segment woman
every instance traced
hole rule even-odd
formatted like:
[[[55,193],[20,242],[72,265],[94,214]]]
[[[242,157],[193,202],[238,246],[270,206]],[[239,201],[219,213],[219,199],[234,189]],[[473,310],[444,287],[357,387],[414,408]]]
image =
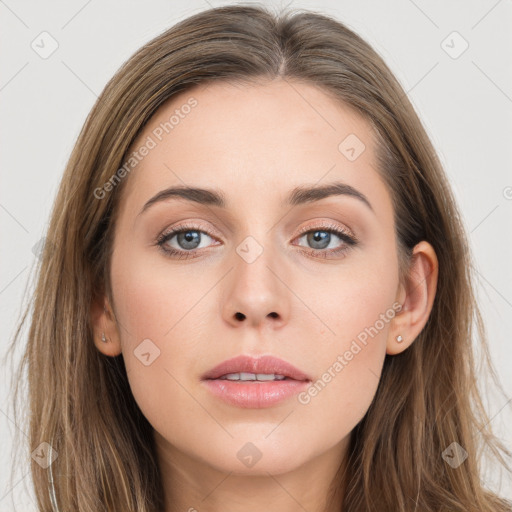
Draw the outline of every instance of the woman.
[[[403,90],[376,51],[344,25],[325,16],[308,12],[274,15],[260,7],[227,6],[196,14],[153,39],[129,59],[108,83],[89,116],[72,153],[53,210],[33,305],[33,318],[19,376],[26,365],[29,379],[31,470],[41,511],[309,510],[319,511],[506,511],[511,506],[481,485],[479,447],[487,449],[503,463],[509,452],[494,439],[477,388],[471,341],[475,326],[485,350],[485,332],[473,294],[470,255],[462,222],[439,159]]]

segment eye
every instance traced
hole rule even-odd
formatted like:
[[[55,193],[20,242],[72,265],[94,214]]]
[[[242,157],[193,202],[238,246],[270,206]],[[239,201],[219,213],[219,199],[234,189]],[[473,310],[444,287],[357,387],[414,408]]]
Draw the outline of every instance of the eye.
[[[180,225],[169,231],[164,232],[157,238],[157,244],[166,255],[186,258],[194,256],[193,252],[198,249],[202,249],[208,246],[208,240],[214,239],[207,232],[192,225]]]
[[[319,226],[313,229],[304,228],[302,235],[297,240],[305,239],[307,246],[311,248],[310,253],[321,255],[323,257],[340,254],[350,249],[350,247],[355,246],[358,242],[356,238],[347,231],[335,225],[328,225],[324,226]]]

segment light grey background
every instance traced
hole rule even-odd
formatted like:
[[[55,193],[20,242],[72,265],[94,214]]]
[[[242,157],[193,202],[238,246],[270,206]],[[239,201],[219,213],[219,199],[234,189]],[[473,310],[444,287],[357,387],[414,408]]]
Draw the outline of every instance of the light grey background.
[[[490,340],[491,354],[507,396],[492,394],[488,403],[493,429],[512,447],[511,419],[512,375],[512,175],[511,171],[512,43],[512,0],[452,1],[400,0],[386,1],[306,1],[287,2],[261,2],[269,5],[308,8],[336,17],[360,34],[382,55],[411,98],[440,155],[463,214],[480,279],[479,297]],[[36,260],[31,248],[44,236],[49,213],[64,167],[80,129],[98,94],[120,65],[144,43],[186,16],[228,2],[191,0],[175,2],[159,0],[140,2],[130,1],[66,0],[49,2],[0,0],[0,30],[1,64],[0,87],[1,151],[0,227],[1,247],[0,285],[2,356],[19,314],[26,282]],[[9,485],[10,441],[14,426],[7,391],[9,368],[1,369],[0,436],[5,440],[0,448],[0,512],[14,510],[14,504],[26,512],[37,510],[30,495],[29,462],[13,490]],[[502,480],[493,467],[485,481],[512,499],[512,486],[506,475]],[[50,37],[39,35],[46,30],[58,44],[57,50],[44,60],[30,45],[50,48]],[[459,56],[465,40],[470,46]]]

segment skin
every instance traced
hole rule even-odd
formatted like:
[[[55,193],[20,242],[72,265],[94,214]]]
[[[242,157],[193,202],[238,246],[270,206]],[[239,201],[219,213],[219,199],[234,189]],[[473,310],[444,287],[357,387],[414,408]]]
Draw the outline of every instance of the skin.
[[[427,322],[435,296],[438,261],[431,245],[423,241],[415,247],[407,285],[400,287],[391,197],[377,172],[371,127],[361,116],[312,85],[279,80],[251,85],[215,83],[180,93],[160,108],[132,147],[138,148],[159,124],[193,96],[199,104],[138,165],[128,178],[121,201],[111,264],[113,302],[94,303],[91,311],[97,349],[107,356],[123,354],[133,395],[154,431],[166,499],[166,511],[296,511],[299,505],[310,512],[342,510],[341,495],[327,505],[328,486],[339,466],[343,464],[351,431],[365,414],[375,394],[386,354],[396,354],[408,348]],[[200,382],[201,375],[215,365],[238,354],[274,355],[290,362],[317,381],[366,327],[372,326],[396,302],[403,306],[308,404],[300,404],[296,396],[267,409],[241,409],[223,402],[209,393]],[[183,221],[195,224],[202,240],[194,258],[169,258],[154,243],[159,234]],[[339,195],[292,207],[283,204],[285,196],[298,185],[322,185],[341,180],[362,192],[371,203],[373,211],[355,197]],[[185,185],[222,190],[228,203],[225,209],[175,198],[157,203],[138,215],[147,200],[171,185]],[[312,252],[319,246],[298,229],[325,230],[325,224],[353,232],[360,242],[341,254],[325,258]],[[367,148],[352,162],[337,147],[349,134],[356,134]],[[254,238],[264,250],[254,262],[247,263],[235,250],[248,235]],[[161,354],[147,367],[134,354],[135,348],[149,338]],[[250,468],[241,462],[236,453],[250,441],[261,452],[261,459]],[[334,233],[327,248],[316,250],[326,252],[346,244]],[[186,252],[175,236],[167,245]],[[237,320],[236,312],[242,312],[246,319]],[[109,342],[100,342],[103,331]]]

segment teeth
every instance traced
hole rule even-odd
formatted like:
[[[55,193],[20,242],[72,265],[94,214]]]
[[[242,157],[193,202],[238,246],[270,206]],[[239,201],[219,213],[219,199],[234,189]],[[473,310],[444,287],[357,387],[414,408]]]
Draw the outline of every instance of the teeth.
[[[226,380],[239,381],[237,380],[246,381],[262,381],[283,380],[286,378],[284,375],[274,374],[256,374],[252,373],[243,372],[239,373],[233,373],[224,375],[219,378],[221,379]]]

